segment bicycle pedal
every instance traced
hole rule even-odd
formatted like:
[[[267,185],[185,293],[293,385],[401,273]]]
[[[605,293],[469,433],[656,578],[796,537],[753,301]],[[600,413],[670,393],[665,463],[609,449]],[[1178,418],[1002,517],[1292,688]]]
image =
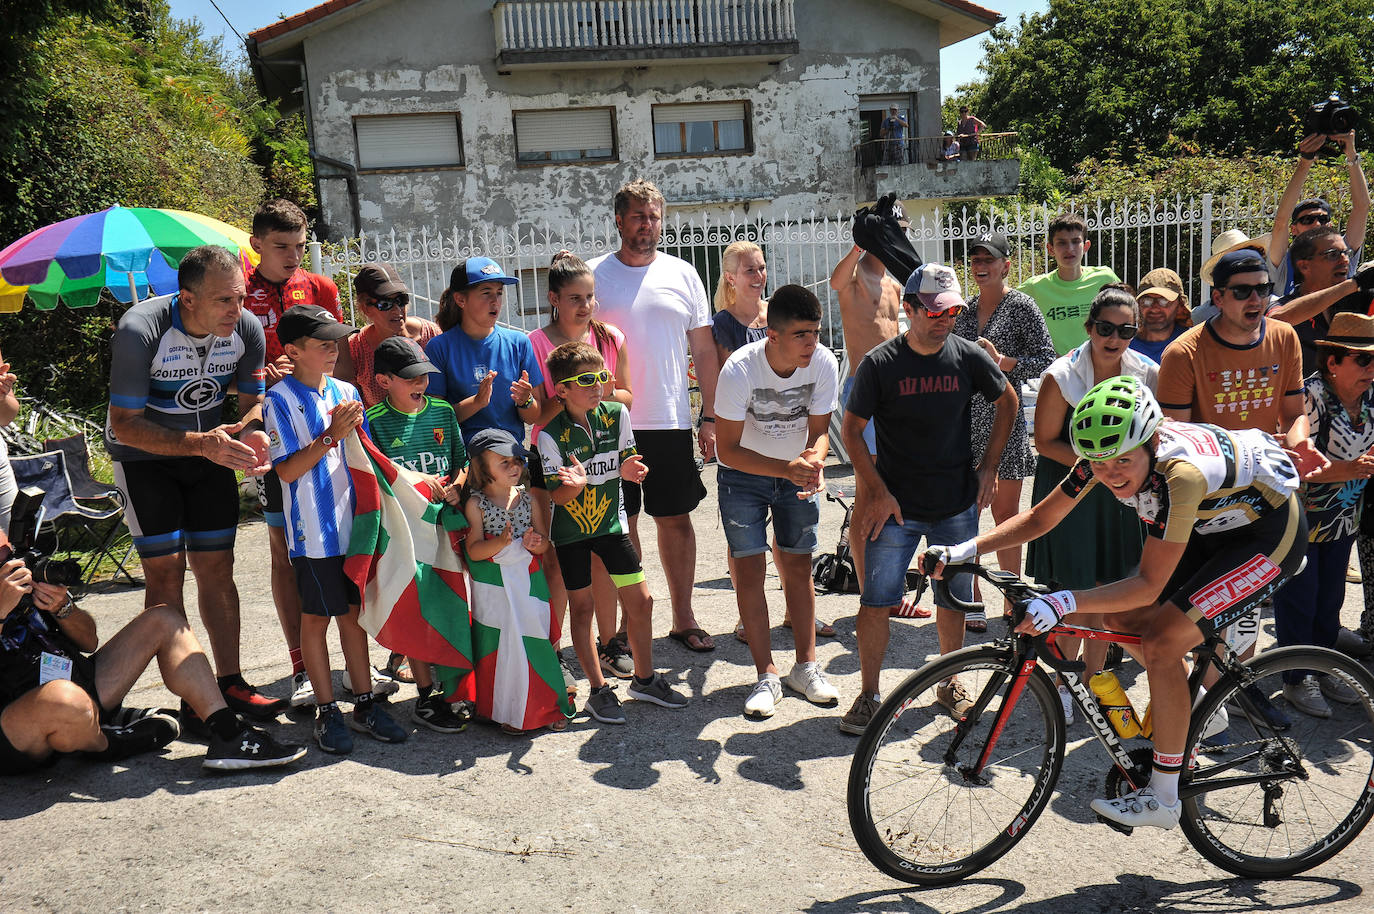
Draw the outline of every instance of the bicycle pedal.
[[[1129,836],[1133,834],[1133,827],[1112,820],[1100,814],[1095,817],[1099,823],[1105,824],[1124,835]]]

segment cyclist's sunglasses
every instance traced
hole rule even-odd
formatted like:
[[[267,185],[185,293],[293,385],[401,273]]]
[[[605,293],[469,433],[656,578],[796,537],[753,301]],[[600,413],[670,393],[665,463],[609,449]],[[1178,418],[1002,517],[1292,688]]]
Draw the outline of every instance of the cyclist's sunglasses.
[[[1298,224],[1305,225],[1315,225],[1313,224],[1327,225],[1332,221],[1332,217],[1328,214],[1321,212],[1303,214],[1295,220]]]
[[[382,312],[390,311],[394,308],[405,309],[408,305],[408,299],[404,296],[396,296],[390,298],[380,299],[373,303],[373,307]]]
[[[603,369],[595,372],[584,372],[562,380],[556,383],[575,384],[580,387],[587,388],[605,384],[610,381],[612,375],[608,370]]]
[[[1092,323],[1094,331],[1101,337],[1108,338],[1114,334],[1123,340],[1129,341],[1135,337],[1138,329],[1136,324],[1116,324],[1103,320],[1094,320]]]
[[[1248,301],[1252,295],[1258,295],[1261,300],[1269,298],[1273,291],[1274,285],[1271,281],[1254,284],[1246,284],[1240,283],[1229,285],[1225,287],[1235,301]]]

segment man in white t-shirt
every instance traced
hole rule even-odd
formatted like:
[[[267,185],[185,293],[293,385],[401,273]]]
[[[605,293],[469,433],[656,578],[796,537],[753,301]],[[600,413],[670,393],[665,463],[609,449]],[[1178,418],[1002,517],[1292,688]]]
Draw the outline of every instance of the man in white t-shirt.
[[[698,624],[691,604],[697,547],[690,514],[706,494],[696,462],[688,388],[688,351],[694,364],[703,407],[696,443],[707,460],[715,456],[714,400],[719,365],[711,332],[711,312],[703,283],[691,263],[658,251],[665,200],[655,185],[639,178],[619,188],[614,199],[615,220],[621,239],[620,250],[589,261],[594,272],[599,318],[622,329],[627,342],[635,400],[632,412],[638,451],[653,470],[643,483],[643,510],[655,519],[660,557],[668,583],[673,619],[670,636],[695,652],[714,650],[714,641]]]
[[[818,666],[815,655],[815,599],[811,570],[817,535],[822,470],[828,451],[828,431],[838,385],[838,366],[832,353],[818,342],[822,308],[816,296],[804,287],[786,284],[769,297],[767,338],[736,349],[722,368],[716,394],[719,507],[734,569],[737,603],[759,679],[745,703],[745,716],[766,718],[773,714],[784,684],[818,704],[834,704],[839,696]],[[796,663],[787,678],[780,680],[772,658],[764,580],[770,513],[776,546],[775,556],[794,635]]]

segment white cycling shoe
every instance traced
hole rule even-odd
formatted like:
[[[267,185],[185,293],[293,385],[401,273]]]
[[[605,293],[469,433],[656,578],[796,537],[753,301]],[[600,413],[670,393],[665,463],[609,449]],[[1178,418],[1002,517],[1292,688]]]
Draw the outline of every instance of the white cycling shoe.
[[[1168,829],[1178,826],[1181,815],[1181,801],[1170,806],[1160,802],[1151,787],[1147,786],[1114,799],[1099,798],[1093,800],[1090,805],[1092,810],[1105,818],[1129,827],[1150,826]]]

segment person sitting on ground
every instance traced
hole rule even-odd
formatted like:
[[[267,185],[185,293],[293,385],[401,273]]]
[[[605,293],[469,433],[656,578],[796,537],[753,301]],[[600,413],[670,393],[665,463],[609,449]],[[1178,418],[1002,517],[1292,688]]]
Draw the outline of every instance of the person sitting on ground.
[[[207,658],[182,613],[164,604],[145,609],[101,647],[94,618],[75,604],[65,587],[36,582],[23,561],[13,558],[7,535],[0,533],[0,663],[0,775],[19,774],[51,763],[59,753],[80,753],[93,760],[111,762],[160,748],[181,734],[176,713],[122,708],[121,702],[152,660],[156,659],[166,687],[190,706],[209,729],[209,743],[202,765],[208,769],[226,771],[284,766],[304,756],[305,748],[277,742],[268,732],[248,725],[227,706]]]
[[[1140,324],[1136,334],[1130,343],[1130,348],[1158,363],[1162,360],[1164,351],[1170,343],[1192,325],[1191,311],[1181,277],[1169,268],[1156,268],[1141,277],[1136,299],[1140,315]]]
[[[816,704],[833,704],[839,696],[816,662],[814,618],[815,596],[811,571],[819,520],[819,494],[828,447],[830,419],[836,405],[838,366],[831,352],[819,343],[821,305],[814,294],[799,285],[784,285],[770,299],[767,338],[736,349],[722,368],[716,391],[719,508],[734,569],[736,599],[759,679],[743,706],[746,716],[768,718],[781,698],[783,683]],[[797,664],[782,681],[772,660],[764,580],[769,514],[774,532],[774,554],[793,628]]]
[[[295,306],[285,311],[275,330],[293,364],[292,373],[268,391],[265,413],[272,462],[282,483],[284,511],[290,536],[288,544],[302,605],[302,654],[316,698],[315,740],[326,753],[347,754],[354,748],[349,727],[387,743],[404,742],[409,736],[381,706],[373,692],[367,635],[358,622],[362,595],[343,570],[354,514],[354,495],[351,475],[338,444],[365,423],[364,407],[355,387],[328,376],[337,358],[339,341],[357,330],[335,319],[328,310],[314,306]],[[331,618],[335,618],[348,674],[353,687],[354,708],[346,724],[334,698],[332,674],[326,636]]]
[[[619,700],[602,675],[599,653],[593,650],[592,623],[595,612],[591,558],[598,555],[615,585],[624,608],[633,669],[628,696],[670,708],[681,708],[688,702],[653,669],[652,601],[638,553],[627,535],[627,518],[623,508],[622,481],[641,482],[650,471],[637,451],[628,410],[620,403],[603,399],[609,372],[599,352],[586,343],[574,340],[555,349],[547,361],[550,377],[555,379],[555,394],[565,410],[546,425],[538,438],[542,477],[554,505],[552,533],[568,592],[574,649],[592,687],[585,709],[598,722],[614,724],[626,723]]]
[[[387,393],[384,399],[366,411],[369,434],[383,454],[397,464],[427,476],[433,498],[457,507],[461,504],[460,489],[466,473],[467,457],[454,411],[447,402],[425,394],[430,375],[439,370],[427,360],[416,341],[398,333],[381,341],[371,359],[375,369],[374,385]],[[412,712],[412,721],[438,733],[461,733],[471,716],[471,704],[435,691],[435,681],[429,663],[413,656],[407,662],[420,695]],[[426,613],[462,616],[447,622],[432,621],[438,627],[468,626],[467,610],[457,613],[450,604],[426,607]]]
[[[1031,600],[1018,633],[1042,634],[1073,613],[1111,614],[1111,628],[1142,635],[1141,656],[1148,676],[1153,713],[1153,771],[1148,785],[1113,799],[1099,798],[1089,804],[1094,812],[1122,825],[1172,828],[1178,824],[1182,809],[1178,788],[1191,703],[1184,657],[1207,637],[1228,627],[1274,591],[1301,566],[1308,533],[1298,494],[1299,472],[1273,437],[1259,430],[1228,431],[1215,426],[1165,421],[1159,404],[1138,377],[1109,378],[1091,389],[1073,411],[1070,443],[1078,459],[1059,487],[1025,511],[986,534],[938,549],[941,557],[933,569],[921,558],[921,569],[941,576],[945,565],[972,562],[978,555],[1032,540],[1053,529],[1087,493],[1102,487],[1138,514],[1148,535],[1138,570],[1115,582],[1087,589],[1057,591]]]

